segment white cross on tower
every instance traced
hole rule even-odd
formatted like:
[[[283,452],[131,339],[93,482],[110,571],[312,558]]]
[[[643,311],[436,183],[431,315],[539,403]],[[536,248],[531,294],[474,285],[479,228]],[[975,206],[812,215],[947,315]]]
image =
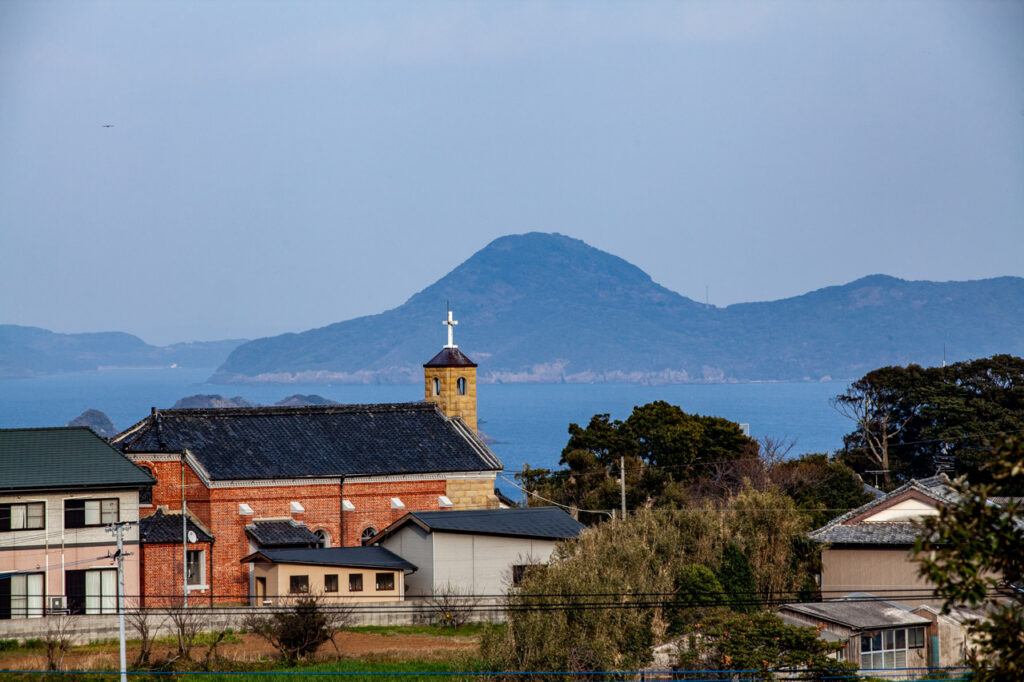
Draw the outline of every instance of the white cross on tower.
[[[458,348],[453,342],[453,334],[454,326],[458,324],[458,322],[452,319],[453,315],[452,311],[448,309],[447,319],[442,323],[448,327],[448,342],[445,348]]]

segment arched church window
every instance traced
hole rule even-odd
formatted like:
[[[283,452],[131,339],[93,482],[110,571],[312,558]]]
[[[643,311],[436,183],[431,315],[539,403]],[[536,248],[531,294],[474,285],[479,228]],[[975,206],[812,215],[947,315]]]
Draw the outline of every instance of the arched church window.
[[[466,380],[464,377],[460,377],[457,381],[457,390],[459,395],[466,395]]]
[[[433,380],[433,395],[440,395],[440,379],[435,377]]]
[[[371,526],[364,529],[361,535],[361,541],[364,545],[370,540],[378,534],[377,529]]]
[[[326,530],[321,530],[314,531],[314,535],[318,538],[317,547],[320,548],[330,548],[330,539],[329,535]]]

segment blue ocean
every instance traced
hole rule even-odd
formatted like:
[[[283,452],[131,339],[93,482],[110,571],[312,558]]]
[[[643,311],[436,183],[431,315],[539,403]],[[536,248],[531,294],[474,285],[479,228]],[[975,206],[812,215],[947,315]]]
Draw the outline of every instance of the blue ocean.
[[[557,468],[570,422],[585,425],[594,414],[607,413],[618,419],[627,418],[634,406],[661,399],[680,406],[685,412],[718,416],[749,425],[752,438],[768,436],[797,441],[792,454],[839,449],[843,435],[851,430],[851,424],[829,406],[828,399],[846,389],[846,382],[798,382],[792,383],[691,384],[656,386],[629,384],[487,384],[478,386],[479,429],[492,439],[491,449],[503,460],[509,476],[527,464],[532,468]],[[342,403],[371,403],[415,401],[423,399],[423,385],[222,385],[205,383],[212,369],[124,369],[0,381],[0,427],[62,426],[90,407],[105,412],[120,431],[145,417],[152,407],[169,408],[180,398],[200,393],[242,398],[268,406],[292,394],[317,394]]]

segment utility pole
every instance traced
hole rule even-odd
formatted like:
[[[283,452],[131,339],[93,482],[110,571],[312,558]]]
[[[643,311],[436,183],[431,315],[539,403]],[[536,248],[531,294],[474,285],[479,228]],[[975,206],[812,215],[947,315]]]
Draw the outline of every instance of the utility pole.
[[[106,530],[116,535],[117,545],[117,550],[114,557],[117,561],[118,583],[118,604],[120,659],[120,682],[127,682],[126,652],[125,637],[125,610],[124,595],[125,589],[123,564],[125,553],[123,549],[123,533],[125,528],[131,525],[130,521],[113,522]]]
[[[182,536],[183,600],[183,607],[188,607],[188,594],[189,596],[187,573],[187,516],[185,490],[185,455],[187,451],[183,450],[181,456],[181,501],[182,523]]]
[[[626,498],[625,479],[624,456],[620,456],[620,486],[622,519],[625,521],[626,517]]]

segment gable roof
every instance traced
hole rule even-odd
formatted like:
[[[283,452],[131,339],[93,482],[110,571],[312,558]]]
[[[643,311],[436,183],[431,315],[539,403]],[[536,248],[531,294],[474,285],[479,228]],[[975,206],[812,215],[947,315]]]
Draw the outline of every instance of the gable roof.
[[[815,603],[784,604],[782,609],[846,626],[855,630],[868,630],[906,626],[929,625],[932,621],[927,617],[915,614],[910,607],[899,603],[880,599],[865,593],[854,593],[845,598],[828,600]]]
[[[446,532],[556,540],[576,538],[586,527],[559,508],[551,506],[545,507],[502,509],[410,512],[372,538],[369,542],[375,544],[412,522],[427,532]]]
[[[245,527],[245,532],[263,548],[296,546],[305,547],[319,543],[319,538],[315,535],[303,524],[290,520],[261,520]]]
[[[212,480],[223,480],[401,474],[501,470],[502,463],[461,419],[448,419],[432,402],[390,404],[241,408],[154,410],[148,417],[111,440],[126,453],[181,452],[186,449],[200,462]]]
[[[958,497],[949,484],[949,479],[943,474],[934,477],[918,480],[912,480],[887,494],[871,501],[832,520],[824,526],[811,532],[808,536],[814,541],[836,545],[893,545],[903,546],[913,544],[920,532],[914,524],[907,521],[875,522],[860,520],[909,498],[919,499],[923,497],[934,501],[938,505],[948,505],[957,503]]]
[[[162,509],[158,509],[154,514],[141,518],[139,522],[139,529],[140,543],[182,543],[182,520],[181,513],[165,513]],[[197,538],[196,542],[213,543],[213,537],[191,519],[186,518],[187,530],[195,533]]]
[[[87,427],[56,427],[52,428],[0,429],[0,490],[91,488],[99,487],[106,488],[118,487],[135,488],[154,484],[156,480]]]
[[[376,546],[362,546],[358,547],[337,547],[333,548],[260,550],[243,558],[240,562],[247,563],[262,561],[274,563],[282,563],[312,565],[322,565],[361,568],[374,568],[415,571],[417,567],[389,550]]]

